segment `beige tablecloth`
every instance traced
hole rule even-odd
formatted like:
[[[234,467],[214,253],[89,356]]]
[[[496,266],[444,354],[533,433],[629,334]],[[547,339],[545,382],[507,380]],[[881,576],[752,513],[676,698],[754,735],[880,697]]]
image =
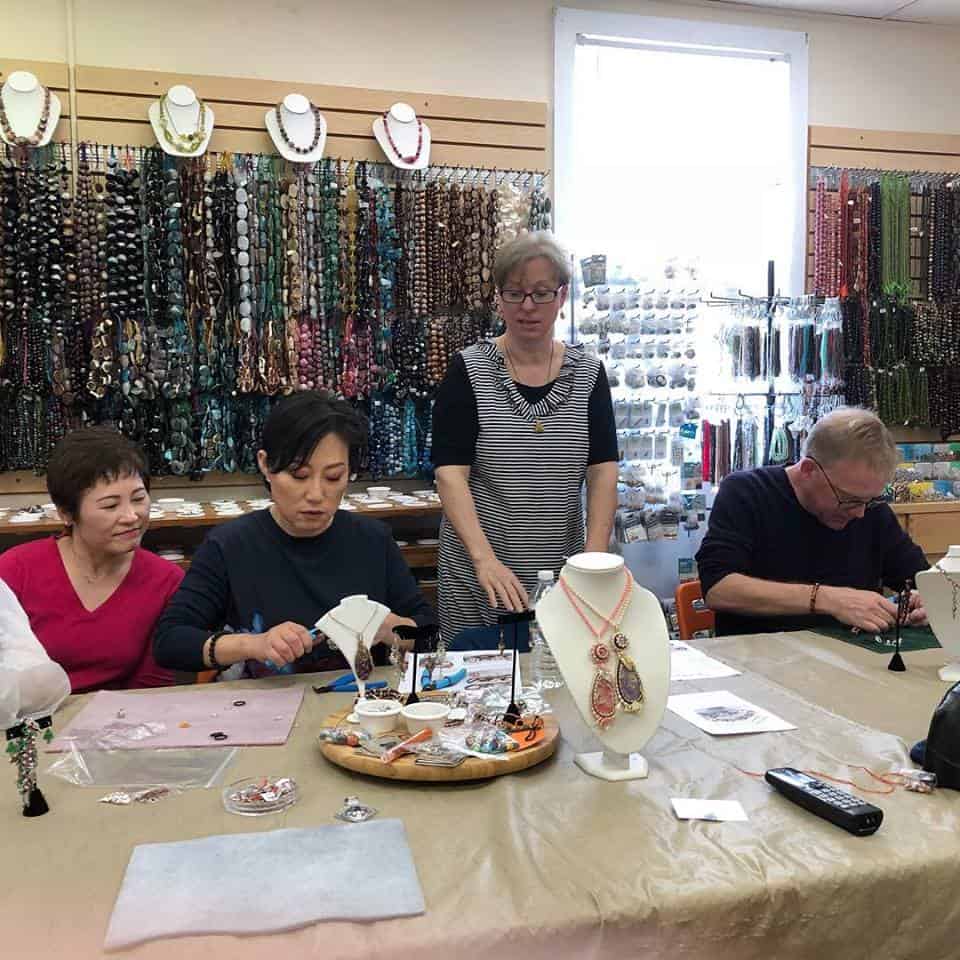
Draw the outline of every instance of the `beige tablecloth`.
[[[348,696],[308,692],[288,746],[242,749],[228,777],[291,773],[300,783],[303,799],[286,813],[259,820],[225,813],[218,790],[195,790],[149,805],[114,807],[95,802],[104,790],[74,787],[48,776],[41,779],[52,812],[33,821],[20,817],[10,769],[0,794],[0,955],[12,958],[84,958],[101,956],[104,934],[131,850],[137,843],[326,824],[348,793],[405,822],[428,907],[424,917],[368,924],[324,923],[272,937],[207,937],[152,942],[128,952],[138,958],[241,958],[283,955],[321,958],[475,958],[629,957],[765,960],[792,958],[946,958],[960,955],[960,794],[946,790],[927,797],[901,791],[874,800],[885,810],[884,826],[872,838],[855,838],[791,805],[747,773],[787,764],[871,782],[846,764],[864,764],[877,771],[907,763],[905,745],[925,735],[930,714],[945,688],[935,671],[946,660],[940,650],[909,654],[907,674],[888,673],[886,658],[838,641],[803,633],[718,639],[700,644],[708,652],[746,671],[742,677],[674,685],[674,692],[727,688],[798,725],[792,732],[713,739],[670,713],[644,752],[650,763],[650,779],[623,783],[597,782],[572,765],[572,751],[590,739],[585,727],[564,720],[565,742],[554,759],[530,771],[480,784],[431,786],[368,780],[330,765],[319,754],[312,735],[325,715],[348,702]],[[668,801],[677,796],[739,799],[750,817],[747,823],[678,822]],[[85,698],[72,699],[55,721],[61,729]],[[251,883],[283,884],[283,876],[253,876]]]

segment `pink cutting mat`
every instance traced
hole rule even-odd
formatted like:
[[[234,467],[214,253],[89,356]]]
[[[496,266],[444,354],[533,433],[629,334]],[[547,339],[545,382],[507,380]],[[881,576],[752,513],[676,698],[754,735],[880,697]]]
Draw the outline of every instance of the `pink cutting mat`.
[[[286,742],[302,701],[304,688],[300,686],[277,690],[230,689],[218,684],[211,684],[209,689],[186,692],[154,692],[150,693],[99,691],[64,730],[47,746],[47,752],[61,752],[68,749],[67,740],[74,739],[84,743],[127,748],[182,748],[269,745],[280,745]],[[227,739],[213,739],[210,735],[216,731],[227,735]],[[140,740],[134,737],[154,731]],[[235,701],[244,701],[243,705],[235,705]]]

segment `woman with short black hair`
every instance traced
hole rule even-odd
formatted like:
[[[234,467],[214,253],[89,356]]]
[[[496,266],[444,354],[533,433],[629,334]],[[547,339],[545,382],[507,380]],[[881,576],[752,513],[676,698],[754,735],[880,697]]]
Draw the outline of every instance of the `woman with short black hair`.
[[[110,427],[93,427],[71,432],[60,441],[52,453],[47,470],[47,488],[64,524],[63,534],[18,545],[0,554],[0,576],[13,591],[28,616],[32,629],[51,657],[67,671],[74,694],[91,690],[148,687],[174,683],[173,674],[156,666],[151,651],[152,632],[162,609],[177,588],[184,573],[176,566],[139,546],[150,517],[149,468],[140,447]]]
[[[271,412],[265,425],[257,463],[274,500],[270,508],[228,522],[212,530],[196,553],[190,569],[159,624],[155,644],[157,662],[176,670],[220,669],[246,661],[250,675],[260,675],[268,662],[278,667],[293,663],[299,672],[343,667],[344,659],[324,646],[315,651],[308,628],[348,595],[364,594],[392,610],[376,635],[375,644],[389,643],[395,626],[432,623],[435,619],[388,529],[382,522],[338,510],[350,476],[350,465],[366,435],[366,423],[348,403],[316,391],[304,391],[282,399]],[[374,649],[375,660],[385,661],[383,645]]]

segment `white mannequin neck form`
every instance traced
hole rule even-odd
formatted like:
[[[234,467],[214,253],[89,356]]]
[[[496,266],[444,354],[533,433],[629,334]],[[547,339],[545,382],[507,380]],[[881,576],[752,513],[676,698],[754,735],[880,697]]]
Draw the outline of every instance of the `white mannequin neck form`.
[[[200,156],[206,151],[214,126],[214,113],[205,103],[202,110],[200,102],[192,88],[180,83],[171,87],[163,97],[163,110],[166,114],[171,135],[189,135],[197,132],[202,118],[204,135],[198,147],[192,150],[185,150],[170,142],[164,132],[161,117],[161,104],[158,100],[150,104],[148,115],[158,143],[165,153],[173,156],[188,157]]]
[[[951,545],[942,559],[933,567],[917,574],[916,581],[930,625],[941,646],[951,659],[937,672],[942,681],[953,683],[960,681],[960,609],[954,614],[954,596],[957,591],[957,600],[960,601],[960,545]]]
[[[362,637],[369,650],[378,629],[390,612],[388,607],[370,599],[365,595],[352,595],[342,599],[338,606],[328,612],[314,625],[332,641],[344,656],[356,677],[356,663],[359,644],[358,639]],[[362,700],[365,695],[365,683],[357,676],[358,694]]]
[[[29,137],[37,131],[41,121],[47,92],[36,76],[28,71],[13,71],[0,89],[0,98],[10,126],[14,134],[19,137]],[[61,116],[61,106],[59,98],[51,92],[49,112],[46,126],[36,146],[44,146],[50,142]],[[5,142],[10,142],[1,129],[0,138]]]
[[[431,142],[430,130],[426,123],[418,122],[417,114],[413,107],[403,102],[397,102],[390,107],[385,116],[377,116],[373,122],[373,132],[378,143],[391,164],[397,168],[415,170],[424,169],[428,166]]]
[[[327,133],[327,122],[319,111],[313,111],[309,98],[297,93],[291,93],[286,95],[280,105],[267,111],[265,115],[265,126],[278,153],[288,161],[296,163],[312,163],[321,159],[325,148]],[[284,136],[284,130],[292,143],[298,147],[306,149],[313,143],[315,136],[319,135],[316,146],[305,153],[291,148]],[[278,108],[281,114],[279,122],[277,115]]]
[[[588,628],[561,585],[546,595],[537,606],[537,621],[558,665],[568,691],[582,719],[605,750],[601,753],[578,754],[574,759],[585,772],[603,779],[633,779],[647,776],[647,763],[639,753],[657,730],[669,696],[670,654],[666,623],[658,600],[652,593],[633,582],[629,601],[620,620],[619,629],[630,641],[625,653],[632,659],[643,685],[644,699],[639,712],[631,713],[621,708],[606,730],[596,726],[591,707],[591,693],[597,669],[589,653],[598,637]],[[601,612],[612,615],[623,595],[628,575],[622,557],[610,554],[588,553],[571,556],[560,575],[573,592]],[[615,629],[604,629],[601,636],[612,652],[606,670],[615,681],[618,660],[610,639]],[[601,629],[601,619],[579,600],[575,601],[594,629]]]

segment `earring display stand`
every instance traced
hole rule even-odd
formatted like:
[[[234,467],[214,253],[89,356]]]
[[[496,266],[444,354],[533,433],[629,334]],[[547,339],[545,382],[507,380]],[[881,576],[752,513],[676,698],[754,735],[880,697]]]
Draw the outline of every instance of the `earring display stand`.
[[[501,614],[497,616],[497,622],[501,631],[507,626],[513,626],[512,663],[512,669],[510,695],[510,702],[504,713],[504,719],[513,722],[518,722],[521,718],[521,711],[516,702],[517,676],[518,670],[518,625],[522,622],[530,622],[535,619],[535,611],[527,610],[516,613]]]
[[[421,652],[428,652],[427,646],[435,647],[439,629],[433,625],[420,626],[398,625],[394,630],[401,639],[413,641],[413,669],[411,691],[406,700],[407,705],[418,703],[420,699],[416,691],[418,679],[418,657]]]

